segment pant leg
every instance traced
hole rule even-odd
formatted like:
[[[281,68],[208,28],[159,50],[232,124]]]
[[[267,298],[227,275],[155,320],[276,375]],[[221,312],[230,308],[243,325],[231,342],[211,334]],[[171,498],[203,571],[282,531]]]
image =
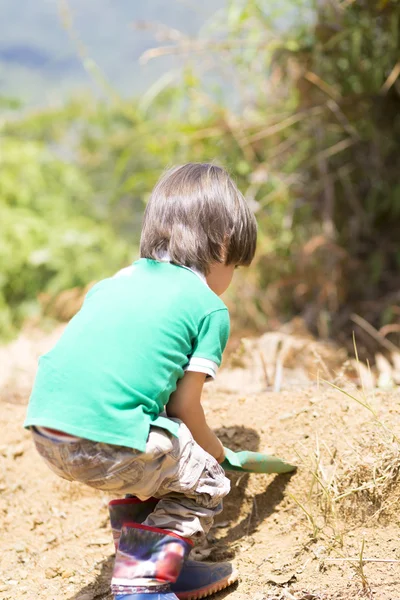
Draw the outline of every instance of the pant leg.
[[[53,471],[71,481],[78,481],[97,489],[117,495],[132,494],[144,501],[153,496],[160,499],[156,509],[146,520],[146,524],[172,531],[182,536],[198,538],[207,533],[212,524],[214,516],[222,510],[221,500],[229,492],[230,484],[217,462],[196,443],[187,427],[181,422],[177,438],[166,430],[152,426],[144,453],[130,448],[83,440],[77,442],[55,443],[32,432],[38,450]]]
[[[73,442],[55,441],[33,430],[32,434],[37,450],[50,468],[58,475],[70,481],[79,482],[114,495],[132,494],[143,500],[153,497],[166,481],[176,479],[178,472],[183,489],[191,489],[203,471],[206,457],[192,451],[194,441],[189,434],[178,438],[167,431],[157,427],[151,427],[145,453],[123,446],[119,446],[82,439]]]
[[[171,445],[171,449],[163,464],[163,476],[152,495],[160,500],[151,514],[147,517],[145,524],[154,527],[171,530],[184,537],[195,538],[201,538],[208,532],[213,522],[215,515],[222,511],[222,499],[229,493],[230,483],[217,461],[196,443],[187,427],[180,422],[178,437],[171,436],[167,431],[154,429],[150,434],[146,450],[151,455],[163,439],[167,436]]]
[[[214,517],[222,511],[222,500],[230,492],[230,481],[226,478],[223,470],[213,457],[207,455],[204,468],[199,478],[192,489],[180,492],[180,481],[169,482],[167,494],[163,495],[164,488],[159,489],[156,496],[160,499],[153,512],[147,518],[144,524],[173,531],[184,537],[200,539],[207,534],[213,523]],[[177,491],[170,491],[174,486]],[[199,451],[204,452],[199,446]]]

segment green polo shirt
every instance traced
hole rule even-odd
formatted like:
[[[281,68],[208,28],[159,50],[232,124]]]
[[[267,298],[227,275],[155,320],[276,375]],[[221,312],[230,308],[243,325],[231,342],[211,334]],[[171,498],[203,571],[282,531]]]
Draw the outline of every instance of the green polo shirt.
[[[61,338],[50,352],[41,357],[24,426],[47,427],[89,440],[130,447],[144,452],[151,424],[164,428],[176,435],[178,426],[174,421],[160,415],[186,370],[203,372],[209,377],[214,377],[229,335],[229,318],[226,306],[199,275],[187,268],[148,259],[140,259],[121,276],[102,280],[90,290],[81,309],[67,326]]]

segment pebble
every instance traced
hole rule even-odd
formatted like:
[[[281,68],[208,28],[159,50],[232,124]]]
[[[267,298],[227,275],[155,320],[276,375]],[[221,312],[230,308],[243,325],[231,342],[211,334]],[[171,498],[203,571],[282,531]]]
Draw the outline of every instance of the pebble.
[[[14,545],[14,550],[18,553],[24,552],[26,551],[26,547],[24,543],[21,542]]]
[[[54,577],[58,576],[58,572],[54,569],[50,567],[45,570],[45,575],[47,579],[56,578]]]
[[[64,570],[62,573],[62,578],[66,579],[74,576],[74,571],[70,570]]]

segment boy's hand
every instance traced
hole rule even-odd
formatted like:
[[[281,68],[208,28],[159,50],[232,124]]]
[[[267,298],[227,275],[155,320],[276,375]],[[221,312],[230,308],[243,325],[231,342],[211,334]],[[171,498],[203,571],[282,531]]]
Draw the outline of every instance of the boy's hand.
[[[194,439],[201,447],[215,458],[219,463],[223,462],[225,455],[225,451],[221,442],[207,424],[201,402],[201,395],[206,375],[204,373],[192,372],[185,372],[184,377],[179,381],[176,391],[172,394],[169,401],[166,406],[168,416],[180,419],[190,430]]]

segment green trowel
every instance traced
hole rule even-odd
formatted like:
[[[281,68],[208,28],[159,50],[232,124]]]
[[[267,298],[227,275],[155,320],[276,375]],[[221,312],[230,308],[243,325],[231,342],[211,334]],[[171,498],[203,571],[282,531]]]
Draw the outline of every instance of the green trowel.
[[[221,465],[225,470],[232,471],[237,471],[253,473],[275,473],[280,474],[293,472],[298,468],[295,466],[287,463],[278,457],[250,451],[243,451],[235,452],[225,447],[225,459]]]

